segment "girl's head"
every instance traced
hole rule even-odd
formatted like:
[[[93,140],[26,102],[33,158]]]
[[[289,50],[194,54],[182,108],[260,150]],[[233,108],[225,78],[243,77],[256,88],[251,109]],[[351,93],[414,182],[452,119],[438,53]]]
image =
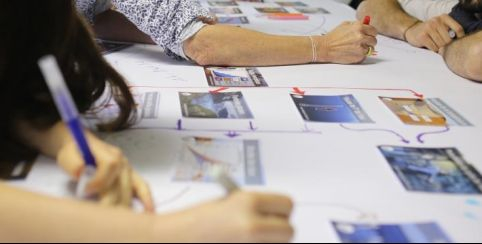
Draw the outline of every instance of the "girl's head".
[[[97,47],[87,26],[77,14],[73,2],[69,0],[43,0],[26,2],[20,1],[0,1],[0,108],[3,115],[0,121],[0,148],[7,150],[8,156],[1,152],[0,158],[21,158],[28,151],[28,147],[23,146],[17,132],[19,122],[25,123],[30,126],[37,129],[45,129],[57,122],[60,118],[44,80],[37,66],[37,62],[40,57],[49,54],[55,55],[58,60],[67,83],[81,112],[88,110],[93,104],[108,89],[119,106],[120,110],[119,117],[108,124],[100,125],[101,130],[117,130],[128,126],[135,111],[135,104],[127,86],[120,75],[113,70],[105,61],[99,53]]]
[[[463,9],[469,12],[476,13],[482,13],[482,0],[460,0],[460,4]]]

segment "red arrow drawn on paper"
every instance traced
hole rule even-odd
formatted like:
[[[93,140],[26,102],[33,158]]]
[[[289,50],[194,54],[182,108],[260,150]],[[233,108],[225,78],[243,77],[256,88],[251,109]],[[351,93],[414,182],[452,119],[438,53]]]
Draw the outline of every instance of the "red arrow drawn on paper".
[[[301,95],[305,95],[306,92],[297,87],[294,87],[293,90],[294,93]]]
[[[219,93],[230,88],[227,87],[221,87],[215,90],[210,91],[210,93],[214,94]]]
[[[331,87],[313,86],[308,87],[302,87],[305,89],[325,89],[356,90],[379,91],[404,91],[409,92],[416,97],[422,99],[424,98],[424,94],[415,91],[411,89],[395,88],[369,88],[347,87]],[[172,87],[150,86],[129,86],[129,88],[154,88],[161,89],[159,88],[193,89],[198,89],[204,87]],[[293,89],[293,92],[300,95],[304,95],[305,91],[301,90],[301,88],[297,87],[294,88],[290,87],[276,87],[273,86],[264,88],[268,89]],[[229,87],[221,87],[217,89],[210,92],[213,93],[218,93],[225,90],[229,89]],[[263,89],[263,87],[257,87],[254,89]]]

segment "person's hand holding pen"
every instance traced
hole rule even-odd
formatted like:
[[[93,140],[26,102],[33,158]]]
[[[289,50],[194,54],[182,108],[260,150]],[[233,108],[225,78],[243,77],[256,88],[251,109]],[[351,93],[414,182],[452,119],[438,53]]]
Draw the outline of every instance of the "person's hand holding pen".
[[[214,242],[218,243],[235,242],[244,243],[249,242],[282,243],[286,243],[291,241],[294,235],[294,229],[290,223],[290,217],[292,213],[294,205],[291,199],[285,196],[270,194],[249,193],[242,191],[237,184],[220,165],[215,165],[211,167],[211,177],[216,180],[227,191],[227,197],[189,210],[171,215],[168,220],[164,220],[155,228],[165,228],[164,222],[169,222],[171,228],[177,229],[178,233],[182,229],[190,235],[176,236],[176,240],[180,242]]]
[[[358,21],[353,22],[345,22],[327,34],[322,36],[313,36],[316,42],[318,53],[317,62],[322,63],[330,63],[328,62],[343,64],[359,63],[363,62],[370,53],[370,48],[373,52],[375,46],[377,45],[377,41],[376,37],[378,34],[377,30],[371,26]]]
[[[171,228],[179,230],[185,228],[185,232],[190,234],[176,237],[178,242],[254,242],[283,243],[291,241],[294,235],[294,229],[290,223],[290,218],[294,205],[291,199],[285,196],[274,194],[270,194],[250,193],[242,191],[235,181],[231,178],[223,167],[219,165],[214,165],[209,172],[212,178],[218,182],[225,190],[227,194],[225,198],[190,209],[179,213],[173,214],[171,219],[162,221],[156,228],[165,228],[164,222],[169,222]]]
[[[168,237],[164,236],[164,240],[172,239],[176,242],[197,242],[230,243],[234,242],[239,243],[257,243],[261,242],[270,243],[286,243],[291,241],[294,234],[294,230],[290,223],[289,219],[293,208],[293,202],[288,198],[283,196],[268,194],[249,193],[242,191],[236,191],[225,198],[205,204],[180,212],[169,215],[155,223],[153,230],[154,233],[161,233],[161,230],[169,229],[176,236]]]
[[[454,38],[461,38],[465,36],[463,28],[458,22],[448,15],[444,14],[433,18],[426,21],[425,22],[417,21],[406,29],[404,36],[405,40],[412,45],[416,47],[427,48],[435,52],[439,52],[444,47],[452,42]]]
[[[131,168],[127,159],[119,148],[113,146],[106,143],[90,133],[85,133],[97,165],[97,169],[94,176],[86,185],[85,194],[92,196],[98,196],[99,202],[104,205],[116,205],[130,207],[134,196],[140,199],[144,206],[146,211],[153,212],[154,208],[152,199],[149,187],[145,181]],[[75,180],[78,182],[85,168],[84,162],[82,157],[78,151],[76,144],[73,140],[67,140],[65,144],[60,149],[57,156],[57,163]]]
[[[38,64],[63,122],[57,126],[54,143],[48,149],[50,155],[55,155],[59,164],[78,182],[77,189],[77,196],[81,198],[87,197],[99,197],[102,204],[111,205],[131,206],[133,193],[137,194],[144,204],[147,211],[153,211],[154,208],[148,186],[130,167],[127,159],[123,154],[121,150],[100,140],[83,128],[77,107],[65,81],[61,70],[54,56],[49,55],[40,59]]]

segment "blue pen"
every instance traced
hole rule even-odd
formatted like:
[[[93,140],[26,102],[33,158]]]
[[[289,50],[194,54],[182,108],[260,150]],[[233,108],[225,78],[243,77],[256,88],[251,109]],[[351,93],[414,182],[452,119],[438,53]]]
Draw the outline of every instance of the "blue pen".
[[[68,127],[82,155],[85,164],[85,168],[77,186],[76,196],[81,198],[85,198],[85,187],[95,173],[96,167],[95,159],[89,147],[80,119],[79,113],[71,94],[66,85],[65,81],[58,64],[54,56],[48,55],[39,60],[38,64],[47,84],[52,95],[58,110],[64,122]]]

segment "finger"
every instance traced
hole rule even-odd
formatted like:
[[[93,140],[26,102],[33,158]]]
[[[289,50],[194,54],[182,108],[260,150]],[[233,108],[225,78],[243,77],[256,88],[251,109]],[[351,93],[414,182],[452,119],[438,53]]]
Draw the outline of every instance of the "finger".
[[[425,47],[432,51],[437,52],[438,49],[436,44],[434,42],[430,37],[429,35],[428,37],[424,38],[424,40],[422,42],[424,47]]]
[[[132,194],[133,189],[131,175],[131,171],[130,167],[126,166],[122,171],[120,175],[118,180],[119,184],[119,190],[120,200],[119,202],[121,206],[130,207],[132,202],[132,198],[133,192]],[[127,162],[124,164],[127,165]]]
[[[452,38],[450,36],[449,30],[448,26],[442,27],[444,26],[439,26],[441,27],[437,28],[437,31],[442,39],[444,43],[444,45],[443,47],[447,45],[452,42]],[[442,48],[441,46],[440,48]]]
[[[147,212],[154,212],[155,210],[154,204],[151,192],[149,186],[140,175],[138,175],[136,171],[131,171],[133,184],[134,191],[136,195],[142,203],[144,207]]]
[[[369,46],[374,47],[377,45],[377,39],[375,37],[371,36],[365,36],[362,41],[362,45],[369,47]]]
[[[368,57],[372,56],[375,51],[374,47],[365,45],[362,45],[363,54],[367,57]]]
[[[451,30],[455,31],[457,38],[461,38],[465,36],[465,32],[462,26],[455,20],[451,17],[447,15],[444,19],[444,22],[450,29]]]
[[[259,219],[257,225],[259,236],[259,241],[264,242],[287,243],[291,241],[295,233],[294,229],[287,219],[274,216],[266,216]]]
[[[288,217],[291,215],[294,205],[291,199],[287,197],[278,195],[266,194],[256,194],[255,207],[259,212],[269,215],[274,215]]]
[[[440,55],[443,57],[445,53],[446,49],[446,47],[444,47],[440,49],[438,53]]]
[[[374,37],[376,37],[378,35],[378,31],[372,26],[367,25],[363,25],[362,28],[362,33],[369,36]]]
[[[100,202],[101,205],[104,206],[114,206],[118,204],[119,200],[119,191],[118,182],[114,182],[116,183],[109,189],[104,191],[99,194]]]
[[[431,39],[432,39],[436,46],[435,52],[438,52],[439,48],[444,47],[445,45],[445,43],[437,30],[431,29],[428,33]]]
[[[89,182],[86,188],[87,193],[90,195],[103,191],[109,188],[114,182],[116,180],[122,169],[122,161],[115,160],[107,161],[106,162],[98,163],[98,167],[95,174],[93,179]]]

